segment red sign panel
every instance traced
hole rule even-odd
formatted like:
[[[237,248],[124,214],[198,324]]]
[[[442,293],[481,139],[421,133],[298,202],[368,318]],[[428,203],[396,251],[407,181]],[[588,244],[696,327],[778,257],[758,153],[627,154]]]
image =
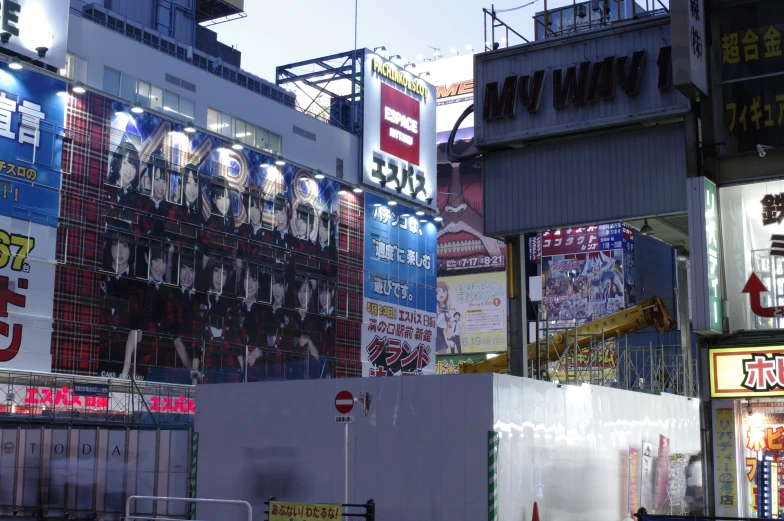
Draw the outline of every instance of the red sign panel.
[[[415,165],[419,165],[420,159],[420,105],[418,101],[387,85],[381,84],[381,125],[380,146],[382,151]]]
[[[343,390],[339,392],[336,396],[335,401],[335,406],[337,410],[340,414],[347,414],[353,409],[354,403],[354,398],[352,394],[348,391]]]

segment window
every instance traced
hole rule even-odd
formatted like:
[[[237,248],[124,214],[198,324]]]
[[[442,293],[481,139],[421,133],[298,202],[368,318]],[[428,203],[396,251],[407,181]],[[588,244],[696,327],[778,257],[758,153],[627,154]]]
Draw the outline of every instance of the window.
[[[115,96],[119,96],[120,92],[120,79],[121,75],[119,71],[106,67],[104,69],[103,90],[106,92]]]
[[[192,120],[194,120],[195,116],[195,101],[180,97],[180,115],[185,118]]]
[[[282,137],[262,127],[254,125],[246,121],[222,113],[216,109],[208,108],[208,128],[213,131],[229,138],[234,139],[246,145],[276,153],[281,153]]]
[[[167,90],[164,90],[163,109],[164,111],[178,113],[179,111],[179,95],[171,92]]]
[[[61,75],[62,75],[76,81],[80,81],[87,84],[87,60],[81,58],[68,52],[66,55],[66,63],[65,68],[60,70]]]

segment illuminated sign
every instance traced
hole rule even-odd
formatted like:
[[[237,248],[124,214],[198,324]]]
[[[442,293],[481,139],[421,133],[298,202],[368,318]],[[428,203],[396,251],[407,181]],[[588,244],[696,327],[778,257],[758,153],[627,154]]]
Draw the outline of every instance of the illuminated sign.
[[[373,58],[372,62],[373,72],[385,77],[402,86],[408,91],[425,98],[427,97],[429,90],[427,85],[412,77],[403,70],[401,70],[389,62]]]
[[[710,395],[715,398],[728,398],[770,396],[784,396],[784,346],[768,346],[764,347],[716,348],[709,351]]]
[[[66,64],[66,45],[68,32],[69,10],[69,2],[61,0],[0,0],[0,38],[5,48],[62,69]]]
[[[375,188],[414,200],[419,204],[435,208],[436,172],[436,151],[433,147],[419,145],[426,143],[435,143],[436,115],[436,101],[435,88],[412,75],[409,71],[399,68],[393,63],[382,59],[366,51],[364,95],[364,127],[362,161],[362,182]]]
[[[704,177],[704,197],[705,227],[708,267],[707,271],[709,299],[710,330],[719,334],[723,331],[722,318],[723,317],[720,284],[720,259],[718,235],[719,231],[716,184]]]

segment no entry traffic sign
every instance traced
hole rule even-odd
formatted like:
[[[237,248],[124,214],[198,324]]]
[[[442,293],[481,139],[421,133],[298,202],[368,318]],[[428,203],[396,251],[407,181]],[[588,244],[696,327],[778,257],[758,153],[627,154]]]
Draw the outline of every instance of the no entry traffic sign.
[[[354,398],[352,394],[348,391],[343,390],[339,392],[336,396],[335,401],[335,406],[338,412],[342,414],[348,414],[353,409],[354,403]]]

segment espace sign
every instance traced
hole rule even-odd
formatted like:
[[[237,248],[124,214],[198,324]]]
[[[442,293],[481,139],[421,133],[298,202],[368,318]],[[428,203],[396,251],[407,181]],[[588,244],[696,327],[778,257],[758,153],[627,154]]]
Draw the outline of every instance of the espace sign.
[[[434,145],[436,141],[436,104],[435,87],[425,82],[408,71],[365,49],[363,162],[362,175],[363,183],[432,208],[436,206],[436,149]]]

